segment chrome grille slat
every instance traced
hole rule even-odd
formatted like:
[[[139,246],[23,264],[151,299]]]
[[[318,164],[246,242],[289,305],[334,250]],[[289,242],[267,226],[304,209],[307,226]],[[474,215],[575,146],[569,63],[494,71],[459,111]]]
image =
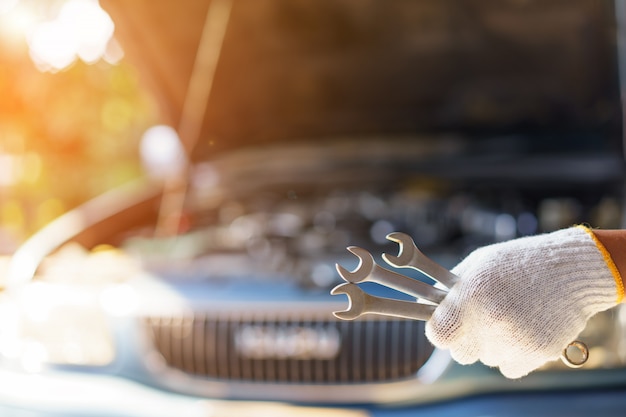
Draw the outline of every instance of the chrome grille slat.
[[[180,365],[181,369],[188,371],[185,366],[185,357],[183,351],[184,327],[183,318],[179,317],[172,321],[172,327],[174,335],[173,352],[173,357]]]
[[[366,322],[366,326],[367,330],[365,333],[366,340],[365,341],[365,364],[372,364],[374,359],[374,344],[376,341],[375,336],[374,322],[369,319]],[[370,382],[374,381],[374,366],[365,366],[365,382]]]
[[[253,380],[254,378],[255,371],[254,370],[254,364],[250,361],[248,361],[241,359],[241,376],[242,380]],[[261,318],[261,322],[265,322],[265,318]]]
[[[389,353],[392,363],[389,369],[389,379],[397,379],[398,377],[397,369],[401,362],[400,352],[398,348],[398,344],[390,343],[390,353]],[[395,340],[399,340],[398,325],[400,324],[396,321],[390,323],[390,327],[389,332],[391,341]]]
[[[228,362],[223,359],[228,355],[229,346],[228,339],[222,337],[228,334],[228,320],[222,320],[217,323],[217,332],[214,336],[214,342],[216,349],[216,355],[217,367],[218,371],[216,376],[221,379],[225,379],[229,377],[228,368]]]
[[[159,318],[159,326],[158,328],[159,338],[161,342],[162,349],[162,353],[165,358],[168,362],[172,360],[172,356],[171,351],[172,353],[171,344],[173,343],[173,339],[170,336],[170,329],[167,328],[170,324],[171,319]]]
[[[410,359],[412,355],[411,350],[411,341],[412,339],[411,334],[412,326],[410,326],[410,322],[406,321],[404,323],[405,337],[404,342],[404,348],[403,357],[406,359],[403,361],[404,367],[404,373],[410,372],[410,367],[411,361]]]
[[[277,374],[276,372],[277,366],[274,359],[269,359],[263,362],[264,366],[262,368],[264,372],[263,374],[267,380],[272,381],[277,379]],[[261,321],[261,325],[268,326],[274,326],[273,319],[267,317]]]
[[[209,348],[206,355],[207,361],[207,368],[208,370],[206,375],[217,375],[218,370],[217,367],[218,362],[215,360],[211,360],[210,358],[217,358],[217,346],[218,340],[214,336],[217,331],[217,320],[214,318],[207,318],[205,323],[205,327],[207,330],[207,338],[205,342],[205,346]]]
[[[232,378],[237,379],[243,379],[241,371],[241,362],[242,358],[238,355],[226,355],[225,361],[226,359],[229,364],[229,374]],[[235,317],[228,321],[229,325],[229,334],[234,334],[234,329],[242,324],[241,317]],[[228,342],[231,343],[231,338],[229,338]],[[232,345],[230,348],[232,349]]]
[[[206,351],[206,316],[202,315],[195,318],[194,323],[194,328],[198,330],[198,337],[194,341],[194,359],[198,365],[199,372],[203,374],[207,374],[208,372],[206,361],[207,356]]]
[[[345,382],[349,380],[349,358],[344,350],[339,356],[338,365],[340,377],[340,382]],[[346,334],[348,330],[349,323],[343,322],[339,324],[340,334]]]
[[[352,322],[338,321],[333,318],[318,318],[300,315],[281,317],[269,314],[257,315],[246,315],[236,312],[199,314],[193,317],[148,317],[144,322],[147,334],[151,335],[154,347],[162,356],[167,366],[195,376],[216,380],[231,381],[295,383],[308,384],[342,384],[393,381],[413,377],[432,353],[432,346],[425,340],[423,322],[398,319],[369,318]],[[249,356],[243,353],[235,340],[247,326],[253,332],[285,339],[295,338],[282,343],[296,343],[272,349],[261,345],[262,352],[254,351]],[[302,356],[290,355],[311,337],[331,334],[338,335],[341,341],[337,354],[331,357],[310,357],[308,349],[303,351]]]
[[[377,360],[377,365],[374,370],[376,375],[376,379],[381,380],[385,380],[386,378],[385,371],[388,369],[385,365],[386,356],[387,352],[386,345],[387,345],[386,330],[388,326],[378,326],[377,333],[378,333],[376,341],[377,343],[377,350],[376,354]],[[393,362],[395,359],[390,356],[390,358]]]
[[[351,328],[352,338],[351,336],[352,346],[352,364],[353,374],[358,381],[361,377],[360,373],[363,368],[359,366],[362,351],[359,347],[359,343],[358,340],[361,334],[361,330],[362,322],[356,320]]]
[[[183,336],[181,339],[181,351],[183,354],[183,360],[186,368],[189,372],[194,374],[198,373],[197,366],[197,362],[194,356],[194,345],[197,338],[196,333],[193,328],[194,327],[195,317],[187,317],[183,319]],[[184,338],[188,338],[188,342],[185,342]]]

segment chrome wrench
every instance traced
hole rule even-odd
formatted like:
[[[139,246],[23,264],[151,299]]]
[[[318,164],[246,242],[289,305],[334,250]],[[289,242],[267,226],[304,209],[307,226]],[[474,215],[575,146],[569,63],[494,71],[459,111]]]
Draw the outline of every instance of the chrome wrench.
[[[362,290],[358,285],[351,283],[344,283],[335,287],[331,292],[332,295],[343,294],[348,296],[349,305],[347,310],[332,312],[336,317],[343,320],[353,320],[365,314],[374,314],[426,321],[431,317],[436,305],[430,305],[373,296]]]
[[[399,232],[387,234],[386,238],[399,244],[399,254],[396,256],[385,254],[381,256],[388,264],[397,268],[412,268],[423,273],[450,289],[459,281],[459,277],[435,262],[422,253],[417,247],[413,240],[409,235]]]
[[[340,276],[347,282],[357,284],[365,282],[374,282],[407,294],[417,298],[422,298],[437,304],[441,302],[448,292],[437,288],[433,286],[401,274],[383,268],[376,264],[372,255],[364,249],[352,246],[346,249],[359,258],[359,263],[356,269],[352,273],[337,263],[336,268]]]

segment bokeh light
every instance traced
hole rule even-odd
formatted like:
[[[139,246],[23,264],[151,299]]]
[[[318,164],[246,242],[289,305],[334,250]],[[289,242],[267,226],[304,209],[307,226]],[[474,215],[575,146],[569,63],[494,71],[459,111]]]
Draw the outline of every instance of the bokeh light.
[[[96,0],[69,0],[62,5],[56,18],[38,24],[28,36],[28,42],[32,59],[41,71],[57,71],[68,67],[80,58],[87,63],[93,63],[103,57],[114,32],[114,25],[109,15],[101,8]]]
[[[149,174],[154,177],[163,179],[180,174],[186,165],[186,155],[181,141],[176,131],[171,127],[163,125],[157,125],[148,129],[142,137],[140,147],[141,158],[146,169]]]
[[[60,214],[104,192],[144,175],[139,153],[139,144],[142,134],[157,122],[157,108],[151,95],[141,87],[138,72],[123,59],[123,50],[114,37],[115,27],[110,17],[100,6],[97,0],[0,0],[0,132],[0,255],[9,254],[29,236]]]
[[[18,1],[19,0],[0,0],[0,14],[2,14],[6,13],[10,11],[17,5]]]

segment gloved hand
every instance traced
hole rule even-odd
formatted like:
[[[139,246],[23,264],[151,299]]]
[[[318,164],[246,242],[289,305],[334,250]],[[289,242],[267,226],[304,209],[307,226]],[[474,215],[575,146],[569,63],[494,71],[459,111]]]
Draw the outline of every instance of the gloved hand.
[[[489,366],[498,367],[507,378],[519,378],[548,362],[559,358],[562,351],[584,328],[590,317],[621,302],[624,291],[619,273],[609,254],[589,229],[579,226],[550,233],[516,239],[479,248],[472,253],[452,270],[462,279],[453,287],[426,324],[426,335],[436,347],[450,350],[452,358],[463,365],[480,361]]]

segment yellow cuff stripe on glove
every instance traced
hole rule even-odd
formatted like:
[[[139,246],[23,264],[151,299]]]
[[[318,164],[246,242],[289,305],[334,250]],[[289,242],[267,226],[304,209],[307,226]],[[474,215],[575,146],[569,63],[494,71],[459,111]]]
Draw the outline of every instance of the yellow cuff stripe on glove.
[[[624,293],[625,293],[623,281],[618,269],[615,264],[610,254],[603,244],[601,243],[595,235],[592,230],[585,226],[579,225],[578,227],[586,231],[592,239],[598,248],[602,255],[608,267],[611,272],[616,284],[617,296],[617,302],[618,304],[622,302],[624,298]]]

